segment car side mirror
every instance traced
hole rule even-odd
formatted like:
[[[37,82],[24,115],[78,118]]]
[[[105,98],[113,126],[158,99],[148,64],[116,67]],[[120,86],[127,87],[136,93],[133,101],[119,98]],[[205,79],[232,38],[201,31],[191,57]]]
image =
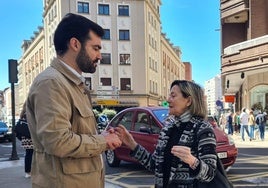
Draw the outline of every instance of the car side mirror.
[[[150,128],[143,126],[141,126],[139,130],[141,132],[151,134],[152,132]]]

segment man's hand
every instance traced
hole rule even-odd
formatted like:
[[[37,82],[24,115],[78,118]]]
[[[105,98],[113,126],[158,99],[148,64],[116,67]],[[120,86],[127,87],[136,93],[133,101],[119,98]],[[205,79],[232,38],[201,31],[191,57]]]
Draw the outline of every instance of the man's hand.
[[[104,131],[101,134],[103,135],[106,141],[108,148],[109,149],[113,150],[116,149],[116,148],[121,146],[122,142],[117,135],[113,132],[109,131],[110,132]]]
[[[118,125],[115,129],[114,127],[115,131],[115,132],[123,143],[132,150],[134,150],[137,145],[138,145],[132,136],[128,131],[123,125]]]

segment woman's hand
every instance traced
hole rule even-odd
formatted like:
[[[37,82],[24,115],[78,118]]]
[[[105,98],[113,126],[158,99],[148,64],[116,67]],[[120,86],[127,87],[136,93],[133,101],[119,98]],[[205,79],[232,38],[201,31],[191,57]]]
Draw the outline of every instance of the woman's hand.
[[[171,153],[175,156],[179,158],[184,162],[188,164],[190,165],[188,166],[192,166],[195,163],[196,157],[194,157],[191,153],[191,148],[184,146],[173,146],[171,150]]]
[[[132,150],[134,150],[137,145],[138,145],[132,136],[128,131],[123,125],[118,125],[118,126],[114,128],[115,132],[118,136],[121,141],[128,147]]]

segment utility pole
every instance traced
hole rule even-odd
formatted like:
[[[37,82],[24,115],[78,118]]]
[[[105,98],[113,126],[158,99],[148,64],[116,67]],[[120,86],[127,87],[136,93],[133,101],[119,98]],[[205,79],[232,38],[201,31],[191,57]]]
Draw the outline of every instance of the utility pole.
[[[9,83],[11,83],[11,98],[12,116],[12,153],[10,159],[11,160],[18,160],[19,158],[17,154],[16,145],[16,138],[14,130],[15,130],[15,95],[14,84],[18,82],[18,77],[17,64],[17,60],[10,59],[8,60],[9,66]]]

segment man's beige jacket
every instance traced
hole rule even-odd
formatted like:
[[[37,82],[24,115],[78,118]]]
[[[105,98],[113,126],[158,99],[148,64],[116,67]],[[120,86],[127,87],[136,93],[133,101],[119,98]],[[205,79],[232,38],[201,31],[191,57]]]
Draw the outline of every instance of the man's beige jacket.
[[[54,59],[49,67],[37,76],[30,89],[27,101],[27,118],[31,135],[34,145],[34,151],[32,165],[32,187],[63,188],[100,188],[104,187],[104,172],[103,163],[100,154],[106,150],[106,143],[103,135],[97,135],[96,126],[96,122],[89,99],[85,91],[86,89],[81,80],[64,65],[58,59]]]

